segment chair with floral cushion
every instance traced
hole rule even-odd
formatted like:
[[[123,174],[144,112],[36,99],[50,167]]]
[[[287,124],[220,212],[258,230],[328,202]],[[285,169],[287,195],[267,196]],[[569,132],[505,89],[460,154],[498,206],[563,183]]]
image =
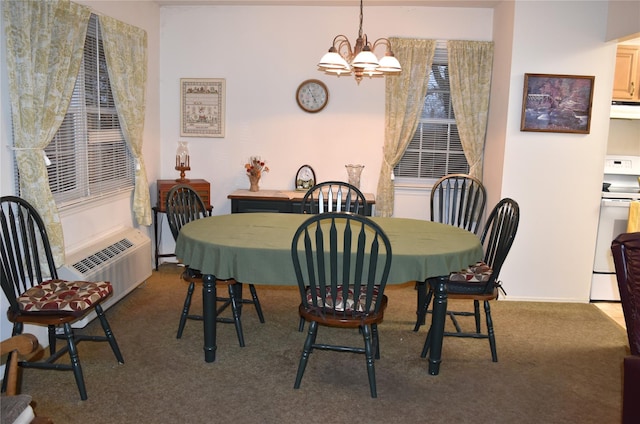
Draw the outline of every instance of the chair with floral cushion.
[[[500,201],[492,211],[483,230],[481,238],[484,250],[484,260],[460,271],[444,276],[427,279],[428,291],[427,298],[420,311],[423,319],[427,312],[433,297],[434,287],[442,280],[446,281],[447,295],[449,299],[466,299],[474,301],[474,312],[452,311],[447,312],[455,327],[455,332],[445,332],[443,336],[451,336],[489,339],[490,346],[493,362],[497,362],[497,353],[492,319],[490,309],[490,300],[497,300],[502,287],[501,281],[498,280],[500,271],[514,240],[519,222],[519,207],[516,201],[506,197]],[[475,316],[475,331],[463,331],[456,316]],[[483,302],[486,321],[486,333],[481,332],[479,301]],[[429,329],[421,356],[426,358],[430,344],[430,331]]]
[[[178,184],[169,190],[166,200],[166,212],[171,233],[176,241],[182,226],[194,220],[209,216],[203,201],[196,191],[187,184]],[[242,299],[242,284],[233,279],[227,280],[216,280],[216,284],[228,286],[229,297],[217,297],[216,300],[223,303],[217,309],[217,322],[226,323],[234,323],[240,347],[245,347],[244,337],[241,322],[241,316],[240,309],[242,304],[254,304],[261,324],[265,322],[261,307],[254,284],[248,284],[252,299]],[[188,319],[202,321],[204,316],[190,313],[191,303],[196,283],[202,283],[202,273],[187,266],[181,277],[189,283],[180,318],[177,339],[181,338]],[[231,305],[232,318],[218,316]]]
[[[485,210],[487,193],[481,181],[466,174],[447,174],[435,182],[431,190],[430,203],[430,221],[456,226],[477,234],[479,230],[481,221]],[[416,282],[418,311],[425,301],[427,294],[427,287],[424,281]],[[418,319],[413,330],[417,331],[424,322],[424,314],[422,320]],[[417,312],[418,317],[422,316]]]
[[[390,269],[392,254],[390,241],[381,228],[367,217],[343,212],[329,212],[313,216],[300,225],[293,238],[291,249],[293,264],[301,298],[298,314],[310,323],[300,360],[294,387],[299,388],[310,354],[316,349],[365,354],[371,397],[377,397],[374,362],[380,355],[377,325],[382,322],[388,299],[384,293]],[[365,346],[323,343],[317,341],[319,326],[353,329],[360,329]],[[351,379],[352,375],[346,374],[343,379]]]
[[[24,324],[43,325],[48,326],[49,357],[41,361],[34,362],[22,361],[18,364],[24,368],[50,369],[72,371],[82,400],[88,399],[77,347],[78,343],[85,340],[108,342],[119,364],[125,363],[119,347],[102,308],[101,303],[113,293],[112,285],[108,282],[65,281],[58,278],[47,234],[42,220],[35,208],[23,199],[13,196],[3,196],[0,200],[0,234],[2,263],[1,286],[9,303],[8,318],[13,324],[13,335],[23,334]],[[104,336],[97,336],[77,334],[70,325],[92,311],[95,311],[104,332]],[[57,351],[55,342],[59,338],[66,340],[66,346]],[[69,354],[69,363],[57,363],[58,359]]]

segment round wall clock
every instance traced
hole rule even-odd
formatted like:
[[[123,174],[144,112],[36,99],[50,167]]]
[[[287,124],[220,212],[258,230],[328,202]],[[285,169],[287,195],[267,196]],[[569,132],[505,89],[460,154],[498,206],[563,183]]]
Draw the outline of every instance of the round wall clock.
[[[296,190],[302,190],[306,191],[312,187],[316,184],[316,178],[315,173],[311,166],[307,165],[302,165],[298,170],[295,178],[296,184]]]
[[[322,110],[327,105],[329,97],[329,93],[327,87],[322,81],[315,79],[309,79],[300,84],[296,92],[296,100],[301,109],[310,113],[316,113]]]

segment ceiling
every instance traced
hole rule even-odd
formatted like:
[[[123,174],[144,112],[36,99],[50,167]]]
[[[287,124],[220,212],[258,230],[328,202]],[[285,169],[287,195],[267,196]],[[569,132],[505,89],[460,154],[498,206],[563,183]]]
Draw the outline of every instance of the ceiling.
[[[161,6],[176,5],[191,5],[195,6],[204,5],[265,5],[318,6],[357,6],[360,2],[357,0],[152,0]],[[366,6],[417,6],[450,7],[485,8],[493,8],[498,4],[506,0],[367,0],[364,2]]]

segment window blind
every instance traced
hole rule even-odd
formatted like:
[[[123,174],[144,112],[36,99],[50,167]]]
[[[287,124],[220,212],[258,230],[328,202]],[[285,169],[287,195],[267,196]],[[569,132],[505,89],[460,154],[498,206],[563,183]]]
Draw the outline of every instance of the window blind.
[[[451,173],[468,173],[469,167],[463,151],[458,132],[451,100],[448,67],[448,57],[446,45],[439,43],[435,51],[433,63],[429,75],[428,89],[417,128],[402,158],[394,169],[394,176],[401,181],[427,179],[434,180]]]
[[[47,167],[50,187],[57,205],[61,208],[96,198],[102,197],[133,188],[135,175],[135,163],[122,134],[112,92],[102,42],[98,16],[91,15],[85,42],[83,60],[75,86],[70,104],[62,124],[52,141],[44,150],[52,164]]]

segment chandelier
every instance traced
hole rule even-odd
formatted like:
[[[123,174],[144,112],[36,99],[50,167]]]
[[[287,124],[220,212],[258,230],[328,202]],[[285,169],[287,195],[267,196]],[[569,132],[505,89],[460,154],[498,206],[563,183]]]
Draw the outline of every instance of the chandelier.
[[[332,45],[326,54],[323,56],[318,64],[319,69],[325,73],[339,76],[354,74],[358,85],[364,76],[373,77],[401,73],[401,66],[399,62],[395,57],[391,49],[391,42],[386,38],[377,39],[372,45],[367,39],[367,35],[363,33],[362,25],[363,21],[363,0],[360,1],[359,32],[354,47],[345,35],[337,35],[334,39]],[[386,51],[384,56],[379,60],[373,52],[378,46],[386,46]]]

